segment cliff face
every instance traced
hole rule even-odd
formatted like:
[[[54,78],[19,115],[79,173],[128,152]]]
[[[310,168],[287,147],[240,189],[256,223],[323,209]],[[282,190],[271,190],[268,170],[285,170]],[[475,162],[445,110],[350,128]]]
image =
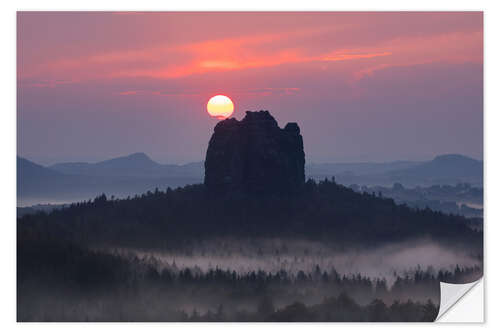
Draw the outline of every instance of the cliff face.
[[[268,111],[251,112],[247,111],[243,120],[239,121],[233,118],[221,121],[216,125],[208,147],[205,162],[205,184],[209,190],[216,192],[239,191],[247,193],[272,193],[293,191],[297,189],[304,183],[305,177],[304,171],[305,157],[303,147],[303,142],[299,127],[296,123],[288,123],[282,130]]]

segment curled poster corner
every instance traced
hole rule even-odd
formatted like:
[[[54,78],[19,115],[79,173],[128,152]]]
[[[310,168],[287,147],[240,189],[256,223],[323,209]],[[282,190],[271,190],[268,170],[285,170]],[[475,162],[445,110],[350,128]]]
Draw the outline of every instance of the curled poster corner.
[[[440,291],[441,295],[439,312],[436,318],[435,322],[483,322],[483,278],[471,283],[463,284],[453,284],[440,282]],[[475,293],[470,292],[474,288]]]

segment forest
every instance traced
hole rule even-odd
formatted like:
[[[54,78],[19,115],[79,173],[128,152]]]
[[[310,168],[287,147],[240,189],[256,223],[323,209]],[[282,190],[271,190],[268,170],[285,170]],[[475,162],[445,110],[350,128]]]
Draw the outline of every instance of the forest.
[[[299,192],[286,195],[251,196],[241,193],[215,195],[207,192],[203,185],[192,185],[177,189],[157,190],[126,199],[107,198],[104,194],[94,199],[51,211],[24,215],[17,220],[17,247],[18,321],[433,321],[437,315],[439,300],[439,281],[470,282],[482,275],[482,232],[470,229],[464,217],[401,205],[374,193],[358,193],[331,180],[318,181],[309,180]],[[446,255],[441,267],[414,265],[414,269],[393,271],[384,275],[370,274],[364,260],[348,271],[342,266],[314,264],[316,259],[352,252],[358,260],[364,251],[373,253],[384,246],[399,243],[411,250],[418,239],[447,248],[453,253],[466,253],[471,260],[460,264],[452,256]],[[201,267],[196,263],[211,260],[210,255],[228,259],[229,266]],[[311,257],[309,265],[286,266],[283,261],[292,258],[299,262]],[[270,269],[264,269],[258,264],[272,257],[277,263]],[[238,269],[243,258],[253,258],[257,264],[248,264],[246,269]],[[211,246],[202,246],[211,240],[226,252],[217,253]],[[280,239],[280,246],[268,246],[265,239]],[[166,253],[175,258],[166,260],[159,254]],[[381,262],[390,260],[380,251]],[[181,253],[185,262],[175,261]],[[233,240],[224,244],[220,239]],[[347,264],[355,262],[348,257]]]
[[[204,272],[196,268],[179,269],[172,267],[160,269],[154,257],[140,259],[135,256],[124,256],[86,250],[67,242],[28,240],[27,244],[18,247],[18,320],[23,321],[432,321],[437,314],[439,299],[439,282],[460,283],[479,277],[482,272],[479,266],[467,268],[456,267],[451,271],[417,270],[410,274],[397,277],[390,287],[385,279],[372,279],[359,275],[341,275],[333,269],[328,272],[317,266],[313,272],[300,271],[295,275],[282,270],[272,274],[259,270],[244,274],[216,268]]]
[[[18,220],[19,233],[27,232],[38,233],[42,237],[52,237],[58,239],[69,239],[80,244],[91,245],[150,247],[168,248],[177,247],[185,243],[218,236],[249,237],[275,236],[282,237],[296,237],[323,241],[338,247],[369,247],[391,242],[426,237],[440,242],[482,250],[482,233],[469,229],[467,219],[461,216],[441,213],[427,209],[411,208],[404,204],[396,204],[393,199],[383,197],[375,193],[358,193],[331,180],[326,179],[317,183],[312,180],[307,181],[302,191],[285,195],[250,195],[242,193],[232,193],[217,195],[207,192],[203,185],[190,185],[172,190],[148,192],[142,195],[124,199],[107,198],[105,194],[86,202],[77,203],[65,208],[46,213],[42,212],[24,216]]]
[[[398,203],[405,203],[411,207],[420,208],[428,207],[434,210],[463,216],[471,218],[483,218],[483,191],[482,187],[474,187],[467,183],[459,183],[454,186],[450,185],[436,185],[425,187],[418,186],[413,188],[404,187],[401,183],[395,183],[392,187],[374,186],[369,187],[364,185],[351,184],[349,187],[358,192],[380,192],[382,196],[392,198]]]

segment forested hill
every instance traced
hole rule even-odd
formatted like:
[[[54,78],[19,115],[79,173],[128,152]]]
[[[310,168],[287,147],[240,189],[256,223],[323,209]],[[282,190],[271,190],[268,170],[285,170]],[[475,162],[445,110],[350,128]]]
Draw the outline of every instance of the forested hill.
[[[396,205],[392,199],[384,198],[374,193],[357,193],[330,180],[315,182],[309,179],[299,193],[287,195],[263,195],[255,196],[233,193],[215,196],[208,193],[203,185],[191,185],[173,190],[149,192],[132,198],[117,200],[103,195],[91,201],[74,204],[69,207],[51,212],[24,216],[18,220],[18,236],[20,240],[35,238],[69,240],[87,245],[126,246],[161,248],[170,248],[197,240],[224,236],[247,237],[286,237],[317,240],[340,246],[368,246],[420,238],[425,238],[455,245],[463,245],[477,249],[482,247],[482,232],[476,232],[467,227],[465,218],[436,212],[427,209],[421,210],[412,209],[404,205]]]

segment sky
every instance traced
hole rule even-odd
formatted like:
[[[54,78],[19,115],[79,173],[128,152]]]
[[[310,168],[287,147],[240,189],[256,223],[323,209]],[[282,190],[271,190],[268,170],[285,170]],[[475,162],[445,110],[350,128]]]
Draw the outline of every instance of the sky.
[[[54,12],[19,12],[17,16],[17,130],[18,154],[43,165],[59,162],[80,161],[94,162],[142,151],[158,162],[179,164],[203,160],[212,131],[218,120],[209,116],[205,105],[213,95],[222,94],[231,98],[235,107],[234,118],[243,119],[246,110],[269,110],[282,128],[288,122],[298,122],[303,136],[306,162],[332,162],[426,160],[443,153],[458,153],[479,159],[483,157],[483,14],[478,12],[214,12]]]

